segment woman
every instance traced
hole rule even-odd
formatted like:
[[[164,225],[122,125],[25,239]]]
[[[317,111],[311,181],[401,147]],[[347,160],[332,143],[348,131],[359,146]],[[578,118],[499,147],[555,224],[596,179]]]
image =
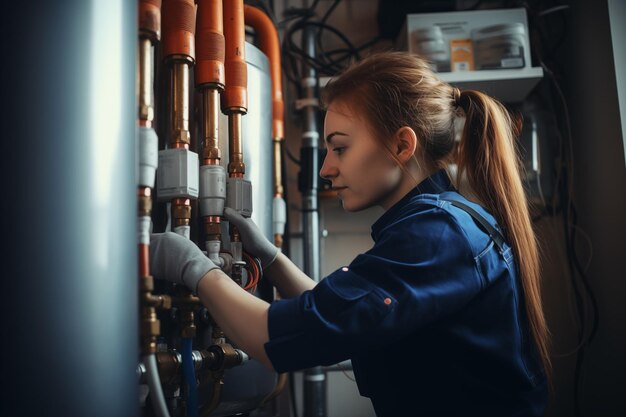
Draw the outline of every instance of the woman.
[[[361,394],[370,397],[378,416],[475,416],[541,416],[547,400],[546,377],[549,373],[548,333],[540,302],[538,250],[529,217],[513,141],[518,132],[503,106],[479,91],[460,91],[437,78],[422,59],[406,53],[392,52],[375,55],[358,62],[326,86],[325,142],[328,151],[320,175],[331,181],[347,211],[358,211],[378,204],[386,211],[372,226],[373,247],[347,266],[332,273],[317,285],[263,237],[252,221],[227,208],[225,216],[239,228],[246,250],[260,259],[266,275],[285,298],[270,305],[244,291],[206,258],[194,244],[172,234],[157,235],[150,244],[154,275],[186,284],[198,295],[227,336],[256,359],[279,372],[332,364],[350,358]],[[459,174],[465,174],[472,192],[473,203],[457,192],[444,169],[456,161]],[[454,119],[461,114],[466,118],[459,148],[455,151]]]

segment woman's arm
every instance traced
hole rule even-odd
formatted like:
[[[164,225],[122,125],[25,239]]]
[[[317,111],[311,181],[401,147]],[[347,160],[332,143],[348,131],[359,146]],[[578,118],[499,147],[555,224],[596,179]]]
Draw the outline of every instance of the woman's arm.
[[[269,304],[245,291],[228,276],[218,269],[212,269],[198,282],[197,293],[204,306],[206,306],[211,316],[228,337],[240,348],[253,358],[266,365],[272,371],[273,366],[266,354],[264,346],[269,339],[268,328],[268,316]]]
[[[290,298],[297,297],[305,291],[315,288],[316,282],[309,277],[302,271],[288,258],[283,253],[279,253],[275,260],[264,270],[264,273],[270,281],[278,290],[283,298]]]

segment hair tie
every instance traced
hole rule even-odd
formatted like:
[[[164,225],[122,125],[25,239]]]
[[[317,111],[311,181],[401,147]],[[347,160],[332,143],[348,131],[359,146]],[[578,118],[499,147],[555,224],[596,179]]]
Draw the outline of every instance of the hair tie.
[[[461,92],[459,88],[455,87],[453,87],[452,90],[452,97],[454,104],[455,107],[459,107],[460,106]]]

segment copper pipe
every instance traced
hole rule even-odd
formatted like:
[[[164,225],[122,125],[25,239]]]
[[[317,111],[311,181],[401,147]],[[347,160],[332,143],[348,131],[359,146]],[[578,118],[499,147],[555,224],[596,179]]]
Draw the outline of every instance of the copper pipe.
[[[162,49],[164,58],[171,63],[172,72],[171,77],[171,111],[169,148],[179,148],[183,147],[188,149],[190,141],[189,124],[190,113],[189,106],[190,93],[189,88],[189,79],[190,67],[195,61],[195,41],[194,37],[195,25],[195,6],[193,0],[163,0],[163,34]]]
[[[139,66],[138,89],[139,120],[148,122],[146,127],[150,127],[151,123],[154,118],[154,107],[152,81],[154,71],[153,66],[153,48],[152,41],[148,38],[140,38],[138,48],[139,57],[138,62]]]
[[[235,112],[228,115],[229,137],[229,157],[228,172],[230,177],[242,177],[245,173],[245,165],[243,157],[242,113]]]
[[[203,91],[203,107],[204,111],[203,126],[204,137],[203,144],[203,153],[202,164],[219,164],[221,157],[221,152],[219,148],[219,132],[218,128],[219,114],[219,91],[214,88],[205,88]]]
[[[270,72],[272,84],[273,118],[273,137],[282,140],[284,137],[284,103],[282,85],[281,58],[279,37],[276,28],[271,20],[264,12],[257,8],[245,4],[244,9],[245,24],[252,27],[254,29],[258,39],[260,49],[268,56],[270,65]]]
[[[244,9],[245,23],[253,28],[257,36],[260,49],[268,56],[270,65],[270,72],[272,84],[272,107],[273,119],[272,123],[273,159],[273,176],[274,194],[276,198],[282,199],[284,192],[282,184],[282,161],[281,148],[284,137],[284,102],[282,86],[282,74],[280,46],[280,42],[277,30],[272,21],[264,12],[257,8],[245,4]],[[280,233],[275,233],[274,238],[274,244],[281,249],[283,242],[283,237]]]
[[[190,137],[189,124],[190,116],[189,101],[190,97],[189,80],[189,62],[180,60],[176,60],[172,63],[171,94],[171,120],[170,139],[169,144],[170,148],[178,148],[183,147],[188,149],[190,142]]]
[[[277,138],[273,138],[273,161],[274,159],[273,169],[274,193],[276,197],[283,197],[284,191],[282,184],[282,157],[281,153],[282,139]]]

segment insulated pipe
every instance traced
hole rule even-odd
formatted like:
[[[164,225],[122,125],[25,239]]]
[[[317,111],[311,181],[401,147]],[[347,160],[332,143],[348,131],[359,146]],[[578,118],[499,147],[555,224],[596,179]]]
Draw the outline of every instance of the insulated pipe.
[[[225,40],[223,32],[223,19],[222,0],[198,0],[198,10],[196,39],[197,49],[197,59],[195,71],[195,84],[202,94],[202,113],[203,149],[201,165],[212,165],[212,167],[201,168],[200,173],[201,190],[200,197],[200,209],[204,219],[205,239],[207,243],[207,252],[211,242],[217,242],[218,246],[221,239],[221,230],[220,226],[224,200],[226,196],[223,184],[225,180],[225,174],[220,164],[221,155],[219,147],[219,95],[224,89],[225,78],[224,69]]]
[[[266,54],[269,59],[272,85],[272,128],[273,154],[274,208],[273,212],[274,218],[274,244],[281,249],[286,221],[286,205],[283,197],[281,147],[284,136],[284,103],[282,87],[280,44],[278,33],[272,21],[264,12],[257,8],[244,5],[245,24],[252,27],[257,35],[260,49]]]
[[[225,55],[226,84],[221,103],[222,112],[228,115],[229,123],[229,148],[230,158],[228,167],[229,177],[242,177],[245,173],[245,165],[243,159],[243,153],[241,129],[241,116],[247,113],[247,66],[245,60],[245,32],[243,0],[223,0],[224,9]]]
[[[191,94],[189,87],[189,80],[190,66],[195,62],[195,42],[194,38],[195,24],[195,6],[193,0],[163,0],[163,30],[162,51],[165,60],[170,62],[172,70],[171,77],[171,111],[169,147],[189,149],[190,141],[190,134],[189,125],[190,115],[189,102]],[[173,198],[172,203],[172,217],[174,221],[174,230],[185,235],[189,228],[191,216],[191,202],[189,198]]]

